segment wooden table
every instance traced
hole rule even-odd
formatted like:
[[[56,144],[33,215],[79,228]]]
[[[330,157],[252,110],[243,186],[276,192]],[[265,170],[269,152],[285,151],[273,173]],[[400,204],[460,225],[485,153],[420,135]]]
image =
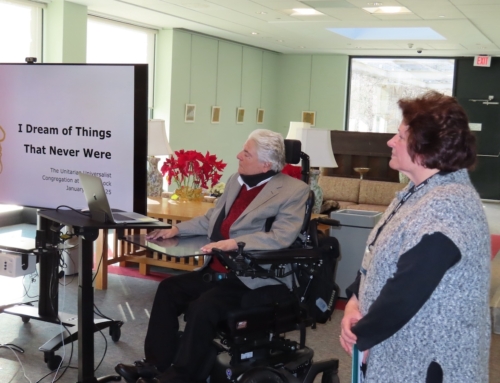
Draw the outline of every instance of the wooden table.
[[[151,265],[183,270],[190,271],[203,266],[204,262],[204,256],[195,256],[187,258],[181,258],[171,257],[164,254],[160,254],[131,244],[127,242],[119,240],[117,235],[113,235],[113,250],[111,258],[108,253],[109,247],[107,230],[102,230],[96,243],[96,263],[100,263],[98,272],[96,273],[95,284],[95,289],[107,289],[107,282],[108,266],[119,262],[121,266],[125,267],[129,262],[139,264],[139,272],[143,275],[147,275]],[[148,197],[147,211],[147,215],[172,224],[191,219],[204,214],[215,205],[210,202],[181,202],[173,201],[167,198],[157,197]],[[126,234],[131,234],[146,233],[145,229],[138,231],[126,230]]]
[[[168,221],[173,224],[203,215],[211,208],[215,206],[213,203],[207,202],[181,202],[173,201],[169,199],[160,197],[148,197],[147,211],[147,215],[151,217],[157,218],[163,221]]]

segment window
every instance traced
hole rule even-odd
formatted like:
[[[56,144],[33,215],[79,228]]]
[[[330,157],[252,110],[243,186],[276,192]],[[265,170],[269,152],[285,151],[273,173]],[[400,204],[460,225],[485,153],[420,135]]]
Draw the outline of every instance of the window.
[[[152,109],[153,101],[154,67],[154,54],[156,30],[134,26],[120,22],[112,21],[97,17],[89,16],[87,24],[87,63],[126,64],[149,64],[148,72],[149,84],[148,106]]]
[[[421,58],[416,59],[404,58],[351,58],[350,70],[348,123],[347,130],[352,131],[391,133],[396,132],[401,120],[401,113],[396,101],[402,98],[418,96],[430,90],[435,90],[448,95],[452,95],[453,87],[455,59],[445,59]]]
[[[39,63],[41,62],[42,52],[42,5],[20,1],[12,2],[4,0],[0,0],[0,62],[9,63],[24,63],[26,57],[37,57]]]

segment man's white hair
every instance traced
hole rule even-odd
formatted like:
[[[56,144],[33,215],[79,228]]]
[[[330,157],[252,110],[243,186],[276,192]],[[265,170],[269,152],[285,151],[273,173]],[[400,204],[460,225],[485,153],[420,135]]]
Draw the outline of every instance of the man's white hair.
[[[260,162],[265,162],[271,164],[271,170],[278,172],[282,170],[285,165],[285,149],[283,136],[279,133],[264,129],[258,129],[249,134],[248,140],[253,140],[256,145],[258,158]]]

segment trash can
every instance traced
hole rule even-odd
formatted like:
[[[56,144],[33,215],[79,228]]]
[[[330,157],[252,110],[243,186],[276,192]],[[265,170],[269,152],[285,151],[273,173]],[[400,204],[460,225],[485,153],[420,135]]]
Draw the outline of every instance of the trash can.
[[[383,214],[380,212],[344,209],[332,212],[330,218],[340,221],[340,227],[330,227],[330,236],[336,237],[340,245],[340,256],[336,274],[336,282],[340,288],[340,297],[346,298],[346,289],[355,279],[357,272],[360,268],[363,256],[365,251],[367,239],[371,231]]]

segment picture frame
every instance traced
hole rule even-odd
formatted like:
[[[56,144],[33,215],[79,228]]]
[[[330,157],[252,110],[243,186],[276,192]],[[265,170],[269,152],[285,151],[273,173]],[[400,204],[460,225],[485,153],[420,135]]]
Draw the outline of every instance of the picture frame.
[[[302,111],[302,122],[310,123],[311,126],[315,126],[315,116],[316,112],[314,111]]]
[[[195,122],[195,118],[196,106],[195,104],[186,104],[185,109],[185,122],[188,123],[193,123]]]
[[[264,122],[264,114],[265,110],[260,108],[258,108],[257,111],[257,124],[263,124]]]
[[[218,124],[220,123],[220,119],[221,107],[219,106],[212,106],[211,121],[212,124]]]
[[[244,122],[245,109],[243,108],[237,108],[236,123],[239,124],[243,124]]]

